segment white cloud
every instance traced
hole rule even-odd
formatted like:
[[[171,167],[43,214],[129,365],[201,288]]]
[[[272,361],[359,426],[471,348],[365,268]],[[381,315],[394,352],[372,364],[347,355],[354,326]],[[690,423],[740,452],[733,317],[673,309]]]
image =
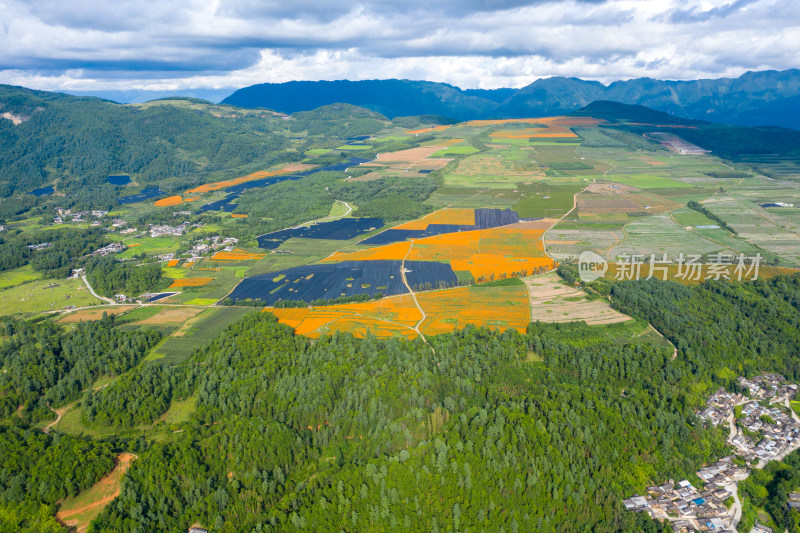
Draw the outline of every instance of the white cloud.
[[[553,0],[524,5],[513,0],[503,3],[508,9],[469,8],[471,4],[453,1],[436,4],[415,0],[402,4],[381,0],[349,5],[304,0],[300,2],[137,0],[113,3],[106,1],[0,0],[0,82],[53,90],[181,90],[200,87],[235,88],[255,83],[293,80],[403,78],[443,81],[464,87],[521,87],[540,77],[562,75],[609,81],[645,76],[666,79],[736,76],[747,70],[797,68],[797,51],[800,47],[800,27],[794,0],[612,0],[592,3]]]

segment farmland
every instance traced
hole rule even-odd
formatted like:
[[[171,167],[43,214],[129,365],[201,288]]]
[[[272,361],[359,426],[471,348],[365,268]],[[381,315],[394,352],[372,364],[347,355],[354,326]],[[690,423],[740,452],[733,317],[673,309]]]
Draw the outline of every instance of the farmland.
[[[694,415],[709,393],[765,370],[792,374],[797,344],[799,278],[789,276],[800,263],[800,193],[794,163],[758,153],[759,166],[702,153],[678,153],[611,119],[552,117],[439,124],[446,117],[387,117],[343,103],[284,116],[264,109],[246,111],[186,99],[178,103],[201,117],[210,108],[226,125],[208,141],[215,149],[186,150],[147,173],[119,167],[86,176],[90,190],[66,178],[25,185],[23,201],[9,208],[0,242],[7,249],[0,284],[6,316],[0,394],[6,496],[51,494],[40,512],[83,530],[295,530],[512,531],[656,531],[643,515],[622,514],[619,492],[641,490],[661,479],[683,479],[710,457],[729,453],[722,430],[698,423]],[[637,271],[681,283],[617,281],[634,273],[623,260],[651,256],[699,255],[704,274],[687,281],[675,265]],[[760,283],[738,285],[714,280],[711,257],[761,254]],[[581,281],[575,259],[590,249],[609,261],[604,280]],[[8,473],[18,457],[34,451],[42,475]],[[141,111],[171,105],[162,101],[132,108],[144,127],[151,118]],[[117,186],[105,181],[110,172],[130,175]],[[67,159],[46,168],[41,177],[57,175]],[[50,187],[53,192],[36,199],[28,191]],[[100,457],[106,464],[94,473],[86,465]],[[256,128],[251,146],[242,124]],[[171,131],[156,134],[168,149]],[[473,500],[457,499],[463,490],[473,490]],[[20,454],[4,453],[16,441]],[[90,295],[89,282],[105,301]]]
[[[599,299],[589,300],[584,292],[566,284],[554,273],[550,273],[543,276],[525,279],[525,283],[530,297],[531,320],[546,322],[560,322],[583,321],[591,325],[608,324],[627,321],[632,319],[612,309],[608,303]]]

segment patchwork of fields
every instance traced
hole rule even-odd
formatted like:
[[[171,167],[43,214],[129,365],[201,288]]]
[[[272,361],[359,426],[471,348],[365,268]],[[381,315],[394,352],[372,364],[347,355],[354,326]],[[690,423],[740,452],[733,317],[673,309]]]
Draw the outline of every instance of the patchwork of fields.
[[[337,331],[363,336],[434,335],[470,324],[523,331],[531,320],[559,322],[577,320],[600,324],[629,320],[600,298],[590,299],[576,287],[566,285],[552,272],[559,263],[574,261],[583,251],[592,250],[613,262],[628,256],[670,255],[759,254],[770,264],[766,276],[800,265],[800,206],[800,190],[794,182],[764,178],[757,168],[769,168],[783,178],[793,176],[793,166],[761,158],[757,167],[729,163],[673,138],[665,150],[663,137],[609,130],[609,123],[592,117],[560,117],[476,121],[411,129],[392,126],[373,135],[360,135],[302,149],[307,159],[189,187],[171,197],[154,187],[120,200],[133,212],[166,213],[176,206],[183,213],[219,213],[219,217],[190,231],[191,237],[220,234],[269,220],[263,213],[228,214],[247,191],[318,174],[348,171],[340,182],[358,187],[381,178],[401,190],[405,179],[430,187],[414,217],[396,217],[373,211],[359,216],[359,202],[330,193],[331,215],[244,239],[236,245],[187,258],[166,255],[182,251],[187,238],[179,236],[151,237],[145,232],[112,238],[128,245],[116,258],[130,262],[162,255],[163,290],[174,293],[158,301],[162,308],[119,306],[80,310],[63,318],[64,324],[99,319],[105,311],[117,315],[124,328],[156,328],[169,336],[150,355],[150,360],[182,360],[247,308],[214,306],[220,302],[264,306],[300,334],[314,337]],[[0,292],[5,292],[11,313],[26,314],[99,304],[78,280],[46,280],[28,266],[0,274]],[[509,278],[523,278],[523,284],[505,284]],[[387,229],[384,220],[400,221]]]

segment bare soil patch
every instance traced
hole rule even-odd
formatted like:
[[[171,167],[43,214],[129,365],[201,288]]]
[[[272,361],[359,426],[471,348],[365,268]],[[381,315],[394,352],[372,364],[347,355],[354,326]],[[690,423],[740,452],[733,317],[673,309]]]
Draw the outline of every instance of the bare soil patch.
[[[129,453],[122,453],[117,456],[116,465],[114,470],[91,487],[74,498],[70,498],[64,501],[55,518],[68,527],[74,527],[80,533],[86,532],[90,522],[110,503],[119,495],[122,478],[137,456]]]
[[[102,319],[103,314],[118,315],[128,311],[136,306],[100,306],[96,308],[79,310],[60,319],[59,322],[64,323],[76,323],[82,321],[94,321]]]
[[[602,300],[587,300],[586,293],[577,288],[566,285],[556,273],[551,273],[543,276],[524,278],[530,297],[532,321],[553,322],[560,322],[583,321],[590,325],[615,323],[631,320],[631,318],[611,308],[608,303]]]
[[[194,317],[205,309],[202,308],[182,306],[180,307],[166,307],[154,316],[136,322],[136,324],[176,325],[180,324],[189,319]]]

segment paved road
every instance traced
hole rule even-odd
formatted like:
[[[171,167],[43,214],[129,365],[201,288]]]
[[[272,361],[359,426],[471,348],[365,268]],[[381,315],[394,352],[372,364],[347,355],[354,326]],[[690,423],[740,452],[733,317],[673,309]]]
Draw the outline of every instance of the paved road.
[[[81,276],[84,283],[92,295],[96,298],[111,304],[115,304],[116,302],[114,300],[98,295],[94,290],[88,281],[86,275]]]

